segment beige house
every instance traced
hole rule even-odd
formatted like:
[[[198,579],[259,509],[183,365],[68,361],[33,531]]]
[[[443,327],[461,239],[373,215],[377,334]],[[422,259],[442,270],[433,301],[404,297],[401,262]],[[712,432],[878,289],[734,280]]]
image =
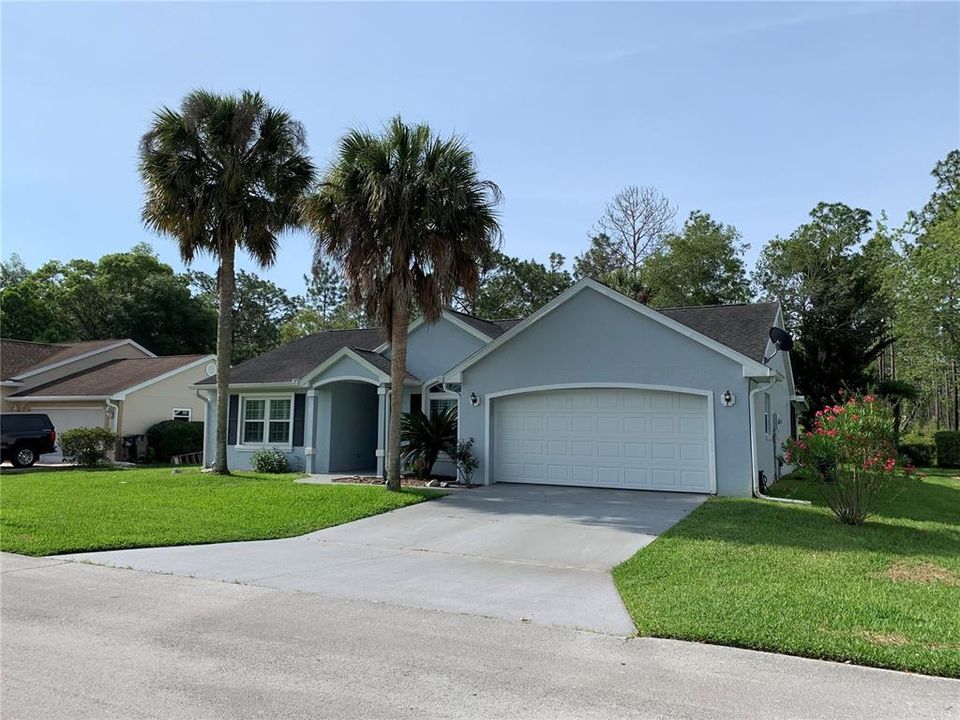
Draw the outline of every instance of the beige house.
[[[205,414],[204,402],[190,386],[216,373],[215,355],[157,356],[130,339],[50,344],[0,339],[0,406],[3,412],[42,412],[48,414],[58,432],[77,427],[104,427],[125,435],[143,434],[151,425],[164,420],[203,421]]]

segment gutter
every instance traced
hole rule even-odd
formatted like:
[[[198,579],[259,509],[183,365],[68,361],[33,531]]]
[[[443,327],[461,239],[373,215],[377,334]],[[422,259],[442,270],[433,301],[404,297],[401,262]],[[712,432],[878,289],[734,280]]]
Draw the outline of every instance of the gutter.
[[[748,402],[749,406],[749,427],[751,446],[752,472],[751,484],[754,497],[774,502],[799,505],[812,505],[809,501],[787,498],[771,497],[760,492],[759,485],[759,474],[756,429],[756,405],[754,401],[756,394],[771,387],[777,380],[759,385],[749,392]]]

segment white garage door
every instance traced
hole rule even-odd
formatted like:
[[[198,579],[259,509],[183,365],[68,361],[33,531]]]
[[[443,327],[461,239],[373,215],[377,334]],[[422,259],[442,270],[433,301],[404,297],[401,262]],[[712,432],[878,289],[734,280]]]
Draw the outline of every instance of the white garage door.
[[[104,427],[106,417],[104,407],[98,408],[50,408],[37,407],[27,412],[46,414],[50,418],[59,437],[65,430],[81,427]],[[59,439],[58,447],[55,453],[43,456],[42,460],[46,462],[55,461],[62,457],[59,448]]]
[[[65,409],[48,409],[38,408],[33,411],[48,414],[58,434],[66,430],[81,427],[105,427],[105,410],[102,408],[82,409],[77,408]]]
[[[493,400],[494,445],[493,480],[499,482],[531,483],[694,492],[712,492],[708,405],[706,396],[663,391],[611,388],[553,390],[501,397]]]

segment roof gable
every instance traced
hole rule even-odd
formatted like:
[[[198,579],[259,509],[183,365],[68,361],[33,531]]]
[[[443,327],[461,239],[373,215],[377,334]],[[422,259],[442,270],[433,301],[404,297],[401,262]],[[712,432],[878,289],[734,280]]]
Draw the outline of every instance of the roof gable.
[[[11,395],[10,398],[37,397],[105,397],[117,395],[133,389],[142,387],[151,382],[211,359],[211,355],[186,355],[145,358],[127,358],[110,360],[104,363]]]
[[[59,343],[46,343],[0,338],[0,363],[2,363],[2,380],[17,379],[33,375],[84,357],[88,357],[111,348],[127,344],[134,346],[143,352],[146,357],[154,357],[152,353],[130,339],[112,339]]]
[[[273,383],[295,383],[313,371],[325,361],[343,348],[371,349],[381,344],[383,337],[382,329],[378,328],[363,329],[333,330],[306,336],[290,342],[275,349],[245,361],[230,369],[230,384]],[[215,378],[205,379],[201,384],[215,384]]]
[[[742,365],[744,376],[753,377],[769,377],[775,373],[761,363],[764,345],[753,339],[757,332],[756,322],[748,324],[754,329],[743,331],[743,349],[753,353],[759,347],[759,358],[752,357],[741,350],[733,347],[702,331],[708,330],[715,335],[722,335],[721,327],[735,327],[727,323],[711,327],[705,307],[677,309],[675,314],[691,324],[637,302],[589,278],[584,278],[522,321],[514,324],[497,338],[446,373],[445,377],[448,382],[458,382],[464,370],[516,336],[582,292],[589,291],[596,292],[692,340],[701,345]],[[757,318],[774,319],[776,304],[756,312]],[[759,337],[765,337],[769,324],[759,332]],[[730,306],[710,306],[714,308],[734,307]],[[743,308],[752,308],[755,306],[736,306]],[[761,308],[772,304],[760,304]],[[701,312],[685,312],[689,310]]]

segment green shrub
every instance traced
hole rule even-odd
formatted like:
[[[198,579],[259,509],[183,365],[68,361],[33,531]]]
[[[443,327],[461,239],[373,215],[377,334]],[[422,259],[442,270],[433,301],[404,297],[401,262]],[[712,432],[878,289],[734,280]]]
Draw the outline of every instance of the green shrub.
[[[929,467],[934,465],[935,455],[935,446],[931,440],[926,442],[904,442],[900,444],[899,449],[900,454],[906,458],[913,465],[919,467]]]
[[[251,466],[254,471],[261,473],[286,473],[290,471],[289,463],[285,454],[280,450],[276,448],[270,449],[262,449],[254,452],[251,458]]]
[[[937,466],[945,468],[960,468],[960,431],[939,431],[934,434],[934,441],[936,449]]]
[[[468,485],[472,485],[472,478],[479,466],[479,460],[473,452],[474,438],[465,439],[458,442],[451,456],[451,457],[464,484]]]
[[[61,432],[59,436],[59,444],[65,459],[73,460],[82,467],[94,467],[108,463],[108,453],[114,450],[119,439],[118,434],[103,428],[75,428]]]
[[[203,423],[168,420],[153,425],[147,431],[148,447],[154,451],[154,459],[159,462],[168,462],[172,456],[190,453],[201,452],[203,448]]]

